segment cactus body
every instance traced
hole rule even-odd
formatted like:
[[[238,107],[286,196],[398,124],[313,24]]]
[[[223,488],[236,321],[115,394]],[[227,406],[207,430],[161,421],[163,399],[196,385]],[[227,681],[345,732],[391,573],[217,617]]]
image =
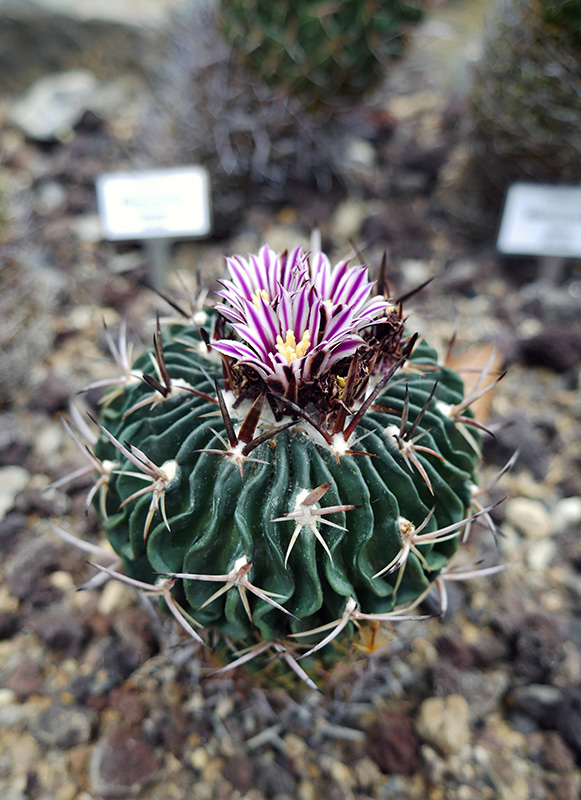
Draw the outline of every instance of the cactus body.
[[[370,124],[358,110],[359,103],[384,77],[384,64],[403,49],[405,26],[420,16],[415,3],[350,0],[338,4],[308,0],[293,3],[264,0],[254,4],[243,0],[190,0],[181,6],[172,34],[173,43],[152,110],[143,129],[144,146],[156,164],[201,162],[212,174],[212,197],[216,224],[226,232],[247,206],[268,203],[287,204],[296,185],[312,186],[325,193],[345,178],[346,140],[355,133],[367,135]]]
[[[309,259],[300,251],[280,257],[265,248],[250,263],[267,276],[262,289],[248,283],[244,259],[230,259],[233,282],[224,282],[223,303],[156,334],[154,349],[139,356],[122,385],[105,397],[96,457],[109,467],[107,493],[96,501],[112,546],[121,557],[127,576],[154,584],[160,573],[172,576],[172,597],[202,628],[218,630],[241,649],[247,646],[289,648],[320,646],[323,630],[338,628],[337,637],[349,643],[360,624],[387,619],[401,605],[412,605],[427,593],[457,548],[458,536],[470,512],[478,455],[478,432],[470,427],[470,411],[462,415],[463,384],[457,373],[439,364],[434,349],[406,335],[400,313],[387,298],[372,297],[364,268],[351,268],[344,261],[331,271],[323,255]],[[243,323],[263,317],[266,328],[276,311],[282,317],[281,330],[287,329],[286,341],[257,327],[242,335]],[[277,343],[263,363],[250,360],[273,340]],[[274,268],[281,274],[267,283]]]
[[[381,78],[385,61],[401,54],[403,47],[403,31],[406,25],[418,20],[421,15],[418,5],[394,0],[379,2],[375,0],[344,0],[340,3],[329,3],[324,0],[301,0],[294,2],[263,0],[252,2],[245,0],[221,0],[221,19],[225,37],[233,43],[235,57],[258,79],[301,99],[309,106],[334,105],[346,97],[360,97],[378,84]]]

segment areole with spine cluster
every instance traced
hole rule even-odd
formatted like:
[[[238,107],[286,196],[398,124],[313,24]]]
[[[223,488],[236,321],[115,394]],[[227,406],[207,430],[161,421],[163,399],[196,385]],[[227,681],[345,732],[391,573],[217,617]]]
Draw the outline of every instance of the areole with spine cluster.
[[[315,685],[306,670],[342,659],[360,628],[407,619],[435,584],[440,589],[459,541],[476,516],[492,528],[489,509],[479,505],[475,474],[479,461],[479,427],[468,408],[473,399],[496,384],[479,384],[467,398],[459,375],[441,363],[428,343],[406,333],[401,307],[387,297],[382,269],[377,283],[370,282],[366,268],[342,261],[333,267],[325,255],[297,250],[279,255],[265,246],[255,255],[227,259],[231,279],[223,281],[216,305],[184,312],[162,332],[158,319],[153,347],[130,364],[123,344],[110,346],[123,371],[103,397],[98,440],[89,457],[99,476],[90,494],[112,546],[121,559],[123,579],[162,597],[169,610],[195,639],[233,654],[225,669],[263,654],[278,656],[311,686]],[[121,572],[101,565],[104,576],[121,577]]]

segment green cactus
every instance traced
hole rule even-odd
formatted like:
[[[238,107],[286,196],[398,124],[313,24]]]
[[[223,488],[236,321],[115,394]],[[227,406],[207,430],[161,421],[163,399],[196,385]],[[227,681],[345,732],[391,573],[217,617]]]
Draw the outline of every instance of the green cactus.
[[[479,459],[479,427],[468,407],[483,388],[465,397],[461,377],[439,362],[432,347],[405,332],[401,310],[383,293],[374,294],[365,269],[341,262],[333,268],[324,254],[305,255],[301,249],[280,255],[264,247],[256,257],[228,259],[231,280],[223,281],[218,304],[206,310],[199,308],[162,332],[158,321],[153,346],[130,365],[124,344],[109,344],[123,372],[104,396],[97,447],[87,455],[99,478],[90,493],[128,581],[158,595],[193,637],[207,642],[207,631],[217,631],[239,651],[251,647],[241,662],[267,651],[278,655],[310,685],[314,685],[297,659],[319,651],[332,664],[363,625],[404,620],[436,584],[440,591],[461,531],[479,515],[492,527],[489,510],[478,505],[475,472]]]
[[[492,7],[483,55],[475,66],[468,110],[466,138],[442,177],[440,196],[445,209],[465,227],[469,225],[474,233],[489,238],[495,234],[504,197],[509,186],[517,181],[577,184],[581,178],[581,62],[578,54],[581,37],[581,4],[576,0],[511,0]]]
[[[543,21],[560,29],[567,35],[571,37],[574,46],[579,47],[581,44],[581,6],[577,0],[540,0],[542,11],[542,17]]]
[[[360,98],[381,80],[386,60],[402,54],[405,26],[421,18],[420,4],[390,0],[344,0],[339,3],[322,0],[300,0],[290,3],[285,0],[221,0],[221,23],[226,39],[232,43],[235,57],[258,79],[301,99],[311,108],[338,104],[345,97]]]

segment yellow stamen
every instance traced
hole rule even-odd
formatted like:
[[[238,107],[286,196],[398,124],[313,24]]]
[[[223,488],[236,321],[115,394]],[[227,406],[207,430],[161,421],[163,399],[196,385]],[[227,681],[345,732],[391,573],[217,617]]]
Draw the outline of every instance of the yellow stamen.
[[[304,332],[301,341],[297,344],[295,336],[293,331],[287,330],[286,339],[283,343],[282,337],[278,334],[276,342],[276,348],[280,354],[285,357],[289,365],[295,360],[303,357],[310,347],[311,343],[309,330]]]
[[[262,298],[265,302],[269,302],[269,297],[268,292],[264,289],[258,290],[251,295],[254,306],[260,307],[260,298]]]
[[[339,398],[343,398],[347,381],[346,377],[339,376],[335,376],[335,380],[337,385],[338,386],[340,391],[339,394]]]

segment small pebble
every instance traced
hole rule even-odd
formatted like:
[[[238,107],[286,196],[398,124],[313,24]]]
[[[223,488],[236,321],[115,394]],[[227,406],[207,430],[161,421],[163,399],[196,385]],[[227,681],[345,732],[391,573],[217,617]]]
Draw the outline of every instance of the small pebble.
[[[431,697],[424,701],[420,707],[416,720],[416,729],[420,737],[434,746],[445,755],[456,753],[463,749],[470,741],[469,712],[469,706],[467,701],[462,695],[450,695],[446,697]]]
[[[505,517],[507,522],[512,525],[525,536],[534,539],[538,539],[546,537],[550,535],[552,531],[552,519],[544,504],[537,500],[523,497],[517,497],[507,501],[505,508]]]
[[[368,737],[368,752],[383,772],[410,775],[414,772],[417,766],[419,743],[410,717],[402,712],[386,710],[379,714],[369,730]]]
[[[254,775],[254,769],[252,761],[247,758],[234,758],[228,762],[224,768],[223,775],[231,784],[234,789],[243,794],[249,790],[252,784]]]
[[[573,529],[581,524],[581,497],[575,496],[560,499],[556,504],[553,511],[553,520],[554,532],[557,534],[569,532]]]
[[[550,538],[543,538],[533,542],[526,552],[525,560],[528,567],[533,570],[538,571],[543,571],[552,563],[557,553],[557,548],[555,542]]]
[[[98,603],[98,611],[104,615],[108,615],[122,608],[125,608],[133,604],[135,600],[135,591],[121,582],[112,580],[107,582],[100,593]]]
[[[23,491],[30,478],[30,474],[25,468],[18,466],[12,465],[0,468],[0,521],[4,518],[9,511],[13,508],[16,497]]]
[[[207,764],[210,758],[206,750],[202,747],[198,747],[193,750],[188,759],[189,762],[193,768],[199,771],[203,770]]]
[[[327,756],[321,759],[321,766],[323,770],[331,779],[344,786],[353,787],[354,783],[354,777],[352,771],[347,765],[336,759]]]
[[[381,782],[381,773],[375,761],[368,756],[366,756],[354,763],[353,771],[356,787],[360,790],[367,793],[371,793],[375,787]]]
[[[0,688],[0,708],[9,705],[13,704],[17,699],[16,693],[9,689],[5,688]]]

